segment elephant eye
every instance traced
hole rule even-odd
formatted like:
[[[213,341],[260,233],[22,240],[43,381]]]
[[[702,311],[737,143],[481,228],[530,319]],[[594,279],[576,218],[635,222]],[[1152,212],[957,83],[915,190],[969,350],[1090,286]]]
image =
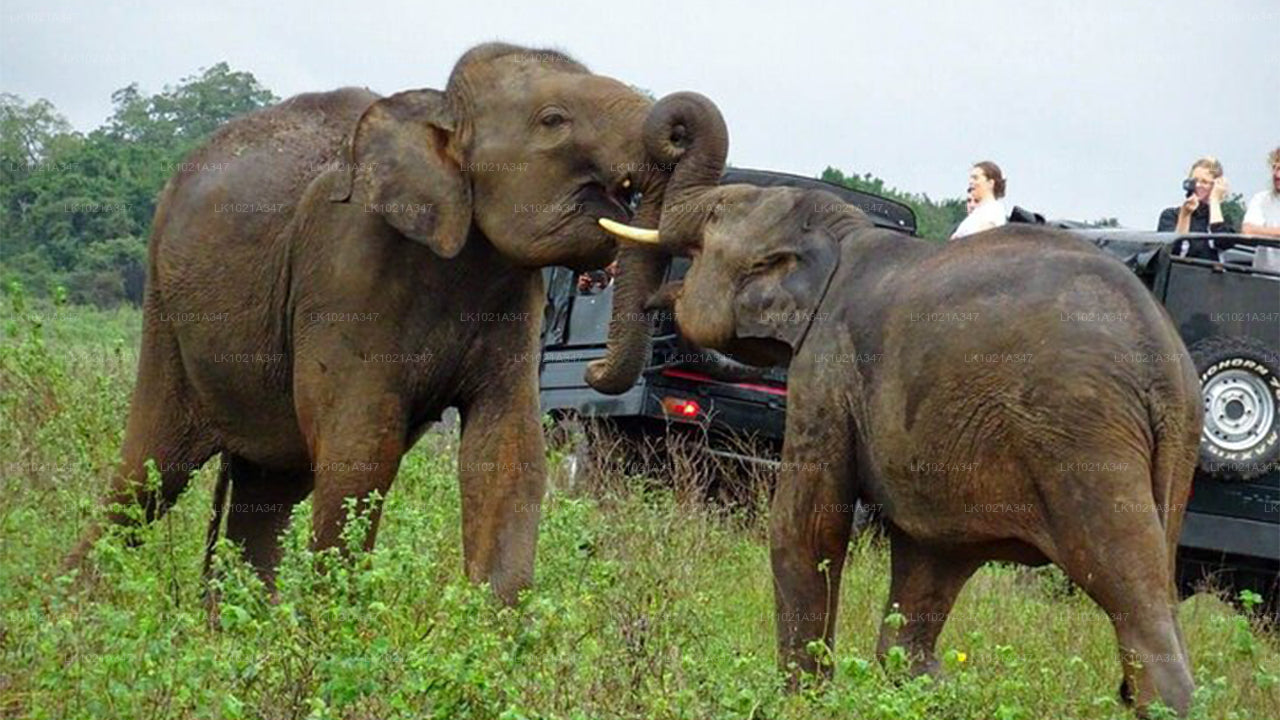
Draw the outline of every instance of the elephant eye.
[[[751,270],[751,275],[760,274],[777,269],[791,262],[795,256],[793,252],[786,251],[770,253],[755,263]]]
[[[567,120],[564,114],[557,110],[548,110],[540,116],[539,121],[542,126],[549,128],[557,128],[564,124]]]

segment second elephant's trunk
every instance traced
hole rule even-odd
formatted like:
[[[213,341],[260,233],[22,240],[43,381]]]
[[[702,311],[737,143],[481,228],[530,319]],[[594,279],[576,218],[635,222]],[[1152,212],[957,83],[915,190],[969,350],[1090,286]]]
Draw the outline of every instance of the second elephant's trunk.
[[[677,243],[692,237],[706,212],[694,200],[698,188],[718,184],[723,173],[728,149],[728,130],[715,104],[698,93],[682,92],[666,96],[653,107],[644,125],[645,146],[652,165],[662,171],[675,168],[658,197],[646,197],[634,224],[640,227],[658,227],[664,239],[662,248],[626,244],[619,252],[619,276],[615,290],[606,357],[589,364],[585,378],[592,387],[605,394],[621,394],[633,386],[650,359],[653,312],[645,308],[650,297],[659,288],[671,259],[670,250],[679,250]]]

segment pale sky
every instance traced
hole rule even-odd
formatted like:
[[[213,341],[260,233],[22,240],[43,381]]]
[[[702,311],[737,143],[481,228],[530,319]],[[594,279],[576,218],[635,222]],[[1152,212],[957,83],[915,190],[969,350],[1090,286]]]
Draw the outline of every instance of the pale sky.
[[[150,93],[220,61],[253,73],[279,96],[356,84],[386,93],[409,88],[442,86],[455,59],[474,43],[496,39],[566,50],[592,69],[661,94],[696,89],[719,103],[731,129],[731,163],[814,176],[827,166],[876,174],[894,186],[939,197],[962,195],[970,163],[989,158],[1002,166],[1009,180],[1009,201],[1057,217],[1088,219],[1115,215],[1127,226],[1153,228],[1160,210],[1181,200],[1180,181],[1196,156],[1218,155],[1234,190],[1249,195],[1267,186],[1265,155],[1280,143],[1280,0],[1094,0],[807,2],[502,2],[410,3],[291,0],[239,2],[0,0],[0,91],[52,101],[78,130],[93,129],[110,114],[110,92],[135,81]]]

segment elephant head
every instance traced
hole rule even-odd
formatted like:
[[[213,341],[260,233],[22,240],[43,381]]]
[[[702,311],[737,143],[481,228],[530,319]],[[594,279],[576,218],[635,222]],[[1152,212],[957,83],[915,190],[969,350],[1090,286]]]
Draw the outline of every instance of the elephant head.
[[[350,137],[343,175],[330,185],[329,200],[364,204],[366,211],[379,213],[395,230],[446,258],[456,257],[470,237],[481,235],[513,265],[530,268],[559,264],[580,270],[602,267],[613,259],[617,244],[596,222],[601,218],[650,226],[656,221],[665,175],[647,164],[640,131],[653,103],[647,96],[616,80],[594,74],[565,54],[496,43],[474,47],[457,62],[443,91],[427,89],[406,91],[374,101],[362,115]],[[648,208],[633,220],[635,205],[642,194],[649,198]]]
[[[642,308],[673,303],[681,334],[701,347],[726,351],[754,365],[783,364],[804,339],[838,265],[840,238],[854,229],[873,226],[860,210],[823,191],[718,184],[727,157],[727,130],[718,109],[708,98],[681,92],[657,102],[645,127],[647,150],[662,162],[674,156],[678,160],[668,185],[657,231],[622,226],[606,221],[601,223],[629,242],[623,256],[635,255],[659,269],[643,277],[621,277],[615,297],[615,311],[636,312],[622,300]],[[609,377],[611,384],[592,384],[603,392],[624,390],[633,383],[647,361],[650,323],[618,323],[616,335],[611,332],[610,353],[600,364],[622,370]],[[694,260],[679,286],[659,288],[662,270],[672,255],[687,255]]]

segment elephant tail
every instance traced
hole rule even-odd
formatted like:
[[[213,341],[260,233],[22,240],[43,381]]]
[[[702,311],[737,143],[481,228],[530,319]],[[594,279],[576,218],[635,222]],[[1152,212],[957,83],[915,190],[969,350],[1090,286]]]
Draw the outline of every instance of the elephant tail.
[[[1153,499],[1158,516],[1167,536],[1171,530],[1170,525],[1174,489],[1176,484],[1175,449],[1169,438],[1157,436],[1153,455],[1151,476]],[[1176,543],[1176,537],[1171,539]]]
[[[207,580],[211,575],[213,555],[220,531],[223,516],[225,512],[228,493],[231,480],[231,468],[232,460],[229,454],[223,453],[218,478],[214,488],[211,519],[206,534],[206,543],[203,567],[203,577]]]
[[[1164,533],[1172,571],[1197,462],[1202,419],[1198,386],[1193,374],[1191,383],[1185,383],[1181,392],[1176,391],[1160,397],[1148,398],[1154,439],[1151,476],[1153,498]]]

